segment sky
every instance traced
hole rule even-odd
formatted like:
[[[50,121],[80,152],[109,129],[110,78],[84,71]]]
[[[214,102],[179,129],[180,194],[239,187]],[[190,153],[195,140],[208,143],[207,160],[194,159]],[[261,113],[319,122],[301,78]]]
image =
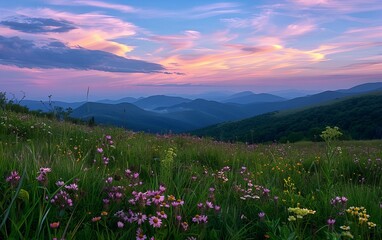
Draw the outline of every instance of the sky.
[[[214,92],[228,92],[251,91],[256,93],[282,91],[293,89],[312,91],[332,90],[351,87],[362,83],[382,81],[382,0],[252,0],[230,1],[198,0],[190,1],[160,0],[14,0],[0,2],[0,91],[19,97],[24,96],[28,99],[47,100],[50,94],[54,100],[116,99],[129,96],[135,97],[161,94],[174,95],[187,95]]]

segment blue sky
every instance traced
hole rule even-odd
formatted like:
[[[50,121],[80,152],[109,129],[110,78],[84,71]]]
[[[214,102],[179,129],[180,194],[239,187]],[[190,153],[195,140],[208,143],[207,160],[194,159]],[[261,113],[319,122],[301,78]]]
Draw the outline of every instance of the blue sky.
[[[196,94],[204,92],[221,91],[234,92],[248,90],[256,92],[267,92],[290,89],[312,90],[316,91],[350,87],[361,83],[382,81],[382,5],[380,0],[289,0],[277,1],[271,0],[255,1],[147,1],[49,0],[0,1],[0,79],[2,86],[0,90],[18,95],[23,90],[27,98],[42,99],[51,94],[58,99],[82,100],[89,88],[93,99],[160,94]]]

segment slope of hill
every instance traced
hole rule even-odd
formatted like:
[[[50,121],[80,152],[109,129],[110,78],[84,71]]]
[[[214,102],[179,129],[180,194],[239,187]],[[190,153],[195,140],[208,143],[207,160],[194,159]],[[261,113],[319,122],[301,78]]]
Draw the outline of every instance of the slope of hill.
[[[341,128],[347,138],[356,139],[382,139],[382,92],[356,97],[336,102],[332,104],[311,108],[291,113],[270,113],[232,123],[221,124],[194,131],[193,134],[201,136],[210,136],[220,140],[236,140],[248,142],[284,141],[315,140],[319,140],[319,133],[327,126],[337,126]]]
[[[224,100],[223,102],[232,103],[244,104],[266,102],[276,102],[285,101],[286,99],[275,95],[264,93],[256,94],[252,92],[248,91],[244,92],[243,92],[236,94],[235,94]]]
[[[155,95],[149,97],[140,99],[132,103],[134,104],[134,105],[143,109],[147,109],[152,110],[161,107],[167,107],[191,101],[190,99],[180,97],[176,97],[161,95]]]
[[[374,91],[378,90],[382,90],[382,82],[376,82],[372,83],[367,83],[355,86],[351,88],[347,89],[336,90],[339,92],[352,93],[360,93]]]
[[[86,102],[73,102],[73,103],[58,101],[53,101],[51,102],[47,101],[27,100],[22,100],[20,103],[20,105],[27,107],[29,110],[33,111],[40,110],[44,112],[48,112],[53,110],[53,108],[58,107],[60,107],[64,109],[70,108],[74,109],[79,107],[80,106]]]
[[[212,118],[216,119],[221,122],[225,121],[241,119],[247,117],[252,116],[248,112],[239,105],[238,104],[222,103],[214,101],[210,101],[202,99],[197,99],[190,102],[178,104],[170,107],[164,108],[158,108],[156,109],[165,112],[170,113],[186,111],[192,111],[195,113],[202,113],[206,116],[210,116]]]
[[[132,104],[127,103],[115,104],[108,104],[96,103],[90,102],[92,103],[87,103],[74,110],[70,117],[78,118],[84,120],[88,120],[93,117],[96,123],[102,123],[100,124],[110,125],[127,128],[136,131],[142,131],[158,133],[165,133],[170,131],[179,132],[192,129],[192,127],[186,123],[170,118],[166,118],[165,116],[155,113],[143,110]]]
[[[132,103],[137,101],[138,99],[131,97],[124,97],[126,98],[122,98],[117,100],[113,100],[105,99],[97,101],[97,103],[115,104],[124,103]]]

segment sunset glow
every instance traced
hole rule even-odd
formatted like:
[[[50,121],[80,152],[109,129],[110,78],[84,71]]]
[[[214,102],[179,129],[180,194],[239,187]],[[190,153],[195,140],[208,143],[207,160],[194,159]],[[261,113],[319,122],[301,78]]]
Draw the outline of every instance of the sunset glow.
[[[257,93],[291,89],[315,91],[350,87],[361,83],[382,81],[382,5],[380,0],[267,0],[253,1],[247,0],[227,2],[211,1],[120,1],[35,0],[31,1],[0,1],[0,90],[17,95],[23,91],[28,99],[45,100],[49,94],[61,100],[84,100],[89,87],[91,99],[134,97],[158,94],[186,95],[217,91],[233,92],[249,90]]]

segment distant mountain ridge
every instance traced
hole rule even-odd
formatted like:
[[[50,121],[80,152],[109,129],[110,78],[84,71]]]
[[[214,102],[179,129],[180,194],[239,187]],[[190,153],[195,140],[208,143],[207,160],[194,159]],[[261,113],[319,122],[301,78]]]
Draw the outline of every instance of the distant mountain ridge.
[[[101,100],[98,102],[83,102],[69,103],[54,101],[48,108],[47,103],[43,103],[36,101],[23,100],[21,104],[26,106],[32,110],[37,110],[38,106],[45,111],[51,111],[54,106],[62,107],[64,110],[69,107],[74,110],[71,116],[80,119],[87,120],[93,117],[98,124],[115,125],[138,131],[159,132],[159,133],[168,131],[179,132],[184,132],[206,127],[210,125],[231,121],[237,121],[263,114],[276,111],[303,109],[309,107],[322,105],[335,101],[369,92],[377,91],[382,88],[382,83],[370,83],[356,86],[349,89],[343,89],[336,91],[327,91],[288,100],[271,94],[255,94],[249,91],[242,92],[228,96],[220,101],[214,101],[203,99],[197,99],[193,100],[186,98],[161,95],[156,95],[139,99],[128,97],[117,100]]]
[[[224,100],[223,102],[230,103],[246,104],[253,103],[272,102],[277,102],[284,101],[287,99],[271,94],[264,93],[256,94],[255,93],[248,91],[244,92],[243,92],[235,94]]]

